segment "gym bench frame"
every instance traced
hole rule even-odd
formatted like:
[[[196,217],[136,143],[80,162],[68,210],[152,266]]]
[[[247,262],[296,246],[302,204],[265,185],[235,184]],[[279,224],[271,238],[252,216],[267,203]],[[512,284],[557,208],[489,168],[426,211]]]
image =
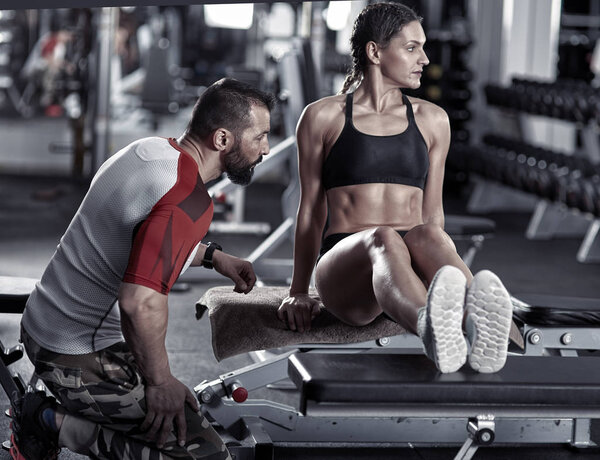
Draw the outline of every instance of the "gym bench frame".
[[[563,404],[546,406],[510,403],[490,405],[484,403],[448,405],[443,399],[432,404],[320,403],[312,401],[304,394],[301,372],[297,370],[298,362],[327,359],[364,365],[355,369],[355,375],[360,375],[360,368],[367,372],[372,361],[385,356],[405,360],[423,359],[422,368],[433,365],[422,354],[422,344],[416,336],[407,333],[353,344],[302,344],[270,351],[256,351],[249,353],[256,363],[224,374],[211,381],[204,381],[194,388],[205,415],[224,430],[224,437],[231,436],[235,441],[230,447],[238,459],[271,458],[266,454],[276,446],[326,443],[357,446],[378,444],[393,445],[430,445],[463,444],[455,459],[470,460],[480,445],[501,444],[537,444],[563,443],[579,448],[596,446],[590,438],[591,419],[600,418],[600,408],[590,404]],[[537,303],[529,304],[514,298],[515,319],[524,335],[524,349],[513,349],[508,361],[520,360],[534,367],[547,364],[576,367],[580,373],[583,362],[600,362],[596,357],[567,358],[578,357],[581,350],[600,350],[600,330],[597,326],[600,313],[600,300],[526,295],[521,298]],[[300,410],[274,401],[259,399],[246,399],[249,391],[265,388],[300,389]],[[473,378],[472,373],[461,370],[458,374],[467,379]],[[488,376],[492,380],[503,375],[502,371]],[[529,384],[539,386],[540,382],[533,381]],[[423,391],[428,391],[429,385],[423,385]],[[574,375],[573,384],[578,383]]]

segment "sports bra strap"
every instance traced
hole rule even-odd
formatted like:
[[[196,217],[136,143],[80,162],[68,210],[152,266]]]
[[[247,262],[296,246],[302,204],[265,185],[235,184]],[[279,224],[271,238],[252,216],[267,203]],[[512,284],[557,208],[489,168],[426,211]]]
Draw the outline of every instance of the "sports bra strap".
[[[402,94],[402,97],[403,101],[407,108],[407,112],[406,112],[409,123],[410,124],[415,124],[415,120],[413,111],[412,106],[408,98],[405,94]]]
[[[352,114],[353,96],[353,92],[347,94],[346,99],[345,116],[347,121],[351,121],[352,119]]]

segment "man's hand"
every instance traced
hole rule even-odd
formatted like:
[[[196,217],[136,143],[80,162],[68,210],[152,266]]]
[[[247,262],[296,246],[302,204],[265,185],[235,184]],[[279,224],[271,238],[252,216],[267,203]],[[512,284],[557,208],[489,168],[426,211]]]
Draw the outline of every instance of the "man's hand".
[[[248,261],[232,256],[221,251],[218,250],[213,253],[213,265],[215,270],[219,273],[231,279],[235,284],[234,291],[240,293],[246,294],[252,290],[256,281],[256,276],[253,269],[252,264]]]
[[[282,322],[286,323],[289,329],[293,331],[304,332],[310,330],[312,320],[320,313],[320,302],[306,294],[295,294],[289,296],[283,300],[277,312],[278,317]]]
[[[178,443],[181,447],[185,444],[187,427],[184,408],[186,402],[196,411],[200,410],[196,399],[190,390],[182,383],[171,375],[166,381],[158,385],[146,384],[145,394],[147,409],[147,414],[145,419],[140,428],[143,432],[147,430],[146,436],[150,441],[155,440],[158,448],[162,448],[169,435],[175,427]]]

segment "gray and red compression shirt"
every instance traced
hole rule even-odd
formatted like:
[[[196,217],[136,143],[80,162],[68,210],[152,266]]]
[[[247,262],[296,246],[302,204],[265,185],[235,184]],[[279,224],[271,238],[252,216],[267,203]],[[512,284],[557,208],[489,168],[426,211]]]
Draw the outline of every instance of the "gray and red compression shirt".
[[[121,150],[104,163],[92,181],[90,188],[59,244],[49,264],[27,303],[22,322],[25,329],[38,344],[54,352],[66,354],[83,354],[103,349],[122,340],[119,310],[116,302],[120,285],[125,282],[146,286],[166,295],[180,274],[189,266],[212,220],[213,203],[199,174],[197,162],[171,139],[154,137],[139,140]]]

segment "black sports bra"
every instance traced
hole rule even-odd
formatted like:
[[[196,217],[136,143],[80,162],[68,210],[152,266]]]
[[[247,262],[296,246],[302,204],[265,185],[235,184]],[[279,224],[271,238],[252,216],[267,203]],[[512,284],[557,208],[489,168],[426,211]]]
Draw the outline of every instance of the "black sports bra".
[[[400,134],[384,136],[377,136],[362,133],[355,128],[352,121],[352,113],[353,93],[349,93],[346,98],[345,125],[324,163],[322,169],[322,182],[325,189],[349,185],[371,183],[395,183],[424,188],[429,166],[428,148],[416,124],[412,107],[407,97],[403,93],[402,98],[407,110],[408,128]]]

